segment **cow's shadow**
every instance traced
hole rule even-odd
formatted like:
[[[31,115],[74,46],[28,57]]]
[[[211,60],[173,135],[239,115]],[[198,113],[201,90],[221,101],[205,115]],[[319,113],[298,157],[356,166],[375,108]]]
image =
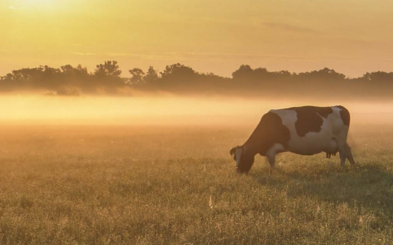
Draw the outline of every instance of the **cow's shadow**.
[[[266,167],[253,174],[253,178],[258,181],[261,185],[276,189],[278,191],[285,191],[288,198],[309,197],[316,198],[318,201],[336,204],[346,203],[349,205],[355,205],[380,210],[393,221],[393,176],[392,172],[387,165],[371,163],[367,163],[363,165],[346,166],[345,168],[330,166],[318,168],[317,170],[303,171],[300,168],[295,170],[293,168],[287,169],[283,166],[276,169],[271,174]]]

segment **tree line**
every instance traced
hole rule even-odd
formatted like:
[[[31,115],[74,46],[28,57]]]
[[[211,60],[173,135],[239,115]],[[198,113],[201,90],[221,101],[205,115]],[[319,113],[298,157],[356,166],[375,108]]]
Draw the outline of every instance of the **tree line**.
[[[393,72],[382,72],[382,71],[367,73],[357,78],[350,78],[332,69],[326,68],[309,72],[293,73],[286,71],[269,71],[264,68],[252,68],[248,65],[242,65],[232,73],[232,77],[224,77],[209,73],[201,73],[188,66],[179,63],[166,66],[162,73],[150,66],[146,71],[139,68],[129,69],[130,78],[123,77],[117,61],[106,61],[102,64],[98,64],[93,72],[89,72],[86,67],[66,65],[56,68],[45,66],[41,66],[34,68],[25,68],[13,71],[0,78],[0,92],[43,91],[50,95],[71,95],[104,93],[105,94],[118,94],[125,90],[139,92],[152,93],[162,91],[177,94],[200,94],[265,96],[296,97],[312,96],[317,98],[344,97],[354,96],[360,98],[371,98],[390,97],[393,91]]]

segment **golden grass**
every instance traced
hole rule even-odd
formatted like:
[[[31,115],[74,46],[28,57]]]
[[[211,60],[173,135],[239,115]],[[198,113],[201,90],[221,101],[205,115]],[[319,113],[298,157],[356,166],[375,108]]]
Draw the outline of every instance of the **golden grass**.
[[[391,244],[393,235],[393,157],[392,146],[393,127],[383,126],[358,126],[352,128],[350,141],[358,166],[341,168],[338,157],[326,160],[324,154],[308,157],[284,153],[277,158],[277,171],[270,175],[268,164],[259,156],[249,175],[235,175],[235,164],[229,155],[229,148],[244,142],[253,128],[227,127],[133,127],[73,126],[2,126],[0,132],[0,244],[225,244]]]

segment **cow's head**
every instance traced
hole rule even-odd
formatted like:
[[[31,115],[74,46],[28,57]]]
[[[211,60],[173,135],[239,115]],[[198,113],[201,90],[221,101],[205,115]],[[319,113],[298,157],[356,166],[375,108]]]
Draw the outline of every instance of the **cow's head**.
[[[234,159],[236,162],[237,172],[240,173],[248,173],[252,166],[254,162],[254,155],[250,154],[247,153],[247,150],[245,146],[238,146],[236,147],[235,147],[230,150],[230,154],[233,155]]]

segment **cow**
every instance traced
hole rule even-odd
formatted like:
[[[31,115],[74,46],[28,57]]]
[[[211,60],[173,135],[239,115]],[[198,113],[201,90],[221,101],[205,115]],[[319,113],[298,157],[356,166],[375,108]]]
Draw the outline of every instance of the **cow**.
[[[308,106],[271,110],[264,115],[255,129],[249,138],[243,145],[232,148],[230,152],[236,162],[238,173],[248,173],[253,165],[256,153],[267,157],[272,170],[275,164],[275,158],[278,153],[289,152],[302,155],[312,155],[325,152],[327,157],[329,158],[339,152],[342,167],[344,165],[347,158],[351,164],[355,164],[350,147],[347,142],[347,138],[350,124],[350,115],[348,110],[342,106],[322,107]]]

